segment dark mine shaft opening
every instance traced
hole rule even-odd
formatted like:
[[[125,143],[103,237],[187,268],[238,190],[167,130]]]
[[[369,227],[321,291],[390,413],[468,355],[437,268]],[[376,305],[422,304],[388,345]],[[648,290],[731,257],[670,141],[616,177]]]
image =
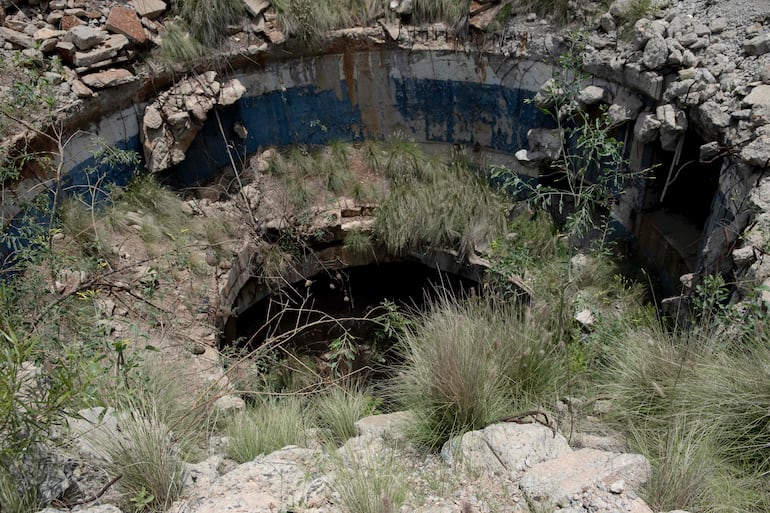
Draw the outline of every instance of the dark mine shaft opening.
[[[384,313],[383,303],[388,300],[404,311],[421,311],[432,301],[443,295],[458,297],[476,294],[479,284],[467,278],[435,269],[418,262],[401,261],[386,263],[378,263],[323,272],[306,280],[284,287],[258,302],[237,317],[236,339],[224,342],[241,348],[255,349],[274,337],[292,333],[284,342],[283,349],[293,352],[318,356],[327,350],[330,342],[342,336],[345,330],[355,338],[356,344],[366,346],[373,343],[381,326],[362,319]]]
[[[679,157],[675,162],[675,153],[659,151],[655,154],[664,156],[652,170],[644,198],[644,206],[638,229],[639,243],[648,259],[664,270],[666,275],[675,283],[679,276],[698,270],[704,228],[712,211],[712,204],[718,188],[722,159],[718,158],[706,163],[699,161],[699,149],[704,142],[694,131],[687,131]]]

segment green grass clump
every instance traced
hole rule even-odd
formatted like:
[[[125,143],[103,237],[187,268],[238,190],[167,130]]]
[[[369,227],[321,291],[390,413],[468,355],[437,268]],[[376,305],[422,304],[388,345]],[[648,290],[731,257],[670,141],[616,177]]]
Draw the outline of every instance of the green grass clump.
[[[216,47],[224,40],[228,33],[228,26],[238,23],[244,14],[244,6],[242,0],[178,0],[177,5],[177,11],[179,15],[185,22],[192,36],[203,45],[207,47]]]
[[[288,445],[305,445],[308,440],[307,432],[309,425],[305,404],[294,396],[280,399],[268,399],[249,409],[235,417],[227,427],[225,433],[229,440],[226,453],[228,457],[240,463],[250,461],[262,454],[266,454],[282,448]]]
[[[402,468],[403,462],[397,461],[393,450],[387,449],[376,454],[371,452],[360,454],[349,452],[335,460],[334,471],[335,476],[332,486],[339,496],[344,511],[351,513],[392,513],[398,511],[406,498],[407,488],[407,481]]]
[[[120,435],[98,440],[99,448],[109,459],[108,468],[110,475],[123,475],[116,486],[122,495],[124,506],[129,507],[133,498],[140,497],[151,497],[148,507],[159,510],[166,510],[175,499],[181,495],[186,474],[186,470],[175,440],[175,433],[161,421],[161,416],[156,404],[144,402],[135,405],[132,410],[120,416]]]
[[[346,234],[344,241],[344,247],[356,254],[360,255],[372,251],[372,243],[370,235],[368,233],[361,230],[352,230]]]
[[[350,389],[339,386],[334,386],[316,398],[313,404],[318,427],[324,431],[324,438],[337,445],[356,435],[355,421],[374,413],[376,401],[367,390],[354,387]]]
[[[167,25],[158,54],[160,62],[168,66],[179,64],[183,65],[193,63],[204,57],[205,53],[205,47],[195,38],[194,38],[181,22],[173,23]]]
[[[512,307],[495,305],[484,301],[459,302],[450,300],[443,300],[430,307],[413,329],[405,332],[400,343],[402,363],[392,385],[392,392],[399,407],[413,411],[415,420],[410,432],[417,443],[435,450],[451,437],[472,430],[480,429],[520,410],[543,404],[550,404],[566,381],[563,360],[551,345],[547,334],[519,316]]]
[[[497,238],[503,233],[506,224],[504,203],[483,180],[462,164],[456,162],[447,164],[434,160],[425,159],[422,155],[408,151],[399,155],[390,155],[385,174],[391,177],[391,192],[377,211],[373,230],[378,239],[382,241],[390,252],[396,253],[427,247],[453,247],[466,251]]]

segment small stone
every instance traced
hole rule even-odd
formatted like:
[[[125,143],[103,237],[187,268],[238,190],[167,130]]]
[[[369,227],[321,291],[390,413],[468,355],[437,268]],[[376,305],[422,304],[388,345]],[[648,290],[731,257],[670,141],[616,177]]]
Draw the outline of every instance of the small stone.
[[[660,35],[656,34],[649,39],[645,45],[642,58],[642,62],[647,69],[656,70],[665,65],[668,57],[668,46],[664,38]]]
[[[270,2],[267,0],[243,0],[247,11],[250,15],[254,17],[258,17],[264,13],[270,6]]]
[[[575,319],[584,329],[591,330],[595,326],[596,322],[595,318],[593,314],[590,309],[583,309],[575,315]]]
[[[15,46],[25,48],[34,48],[36,44],[35,40],[31,37],[21,32],[16,31],[9,28],[0,26],[0,39],[4,40]]]
[[[747,267],[751,265],[756,259],[756,255],[755,248],[750,245],[741,248],[735,249],[732,253],[733,260],[737,267]]]
[[[66,31],[65,40],[73,43],[80,51],[88,51],[102,43],[106,39],[107,34],[101,30],[91,27],[83,25],[78,25]]]
[[[699,151],[699,163],[708,163],[712,161],[719,156],[721,152],[721,147],[718,141],[714,141],[701,145]]]
[[[143,121],[144,126],[150,129],[155,130],[159,129],[162,125],[163,121],[159,111],[154,105],[149,105],[145,110]]]
[[[604,13],[600,18],[600,25],[602,29],[607,33],[611,33],[611,32],[615,31],[616,27],[615,21],[613,17],[610,13]]]
[[[246,91],[246,89],[238,79],[234,79],[222,85],[219,95],[218,104],[223,106],[232,105],[240,99]]]
[[[742,159],[749,163],[749,164],[761,168],[770,165],[770,135],[762,135],[744,147],[740,154]]]
[[[132,82],[139,79],[129,71],[125,69],[111,69],[106,71],[105,71],[83,76],[82,79],[83,83],[89,87],[98,89],[114,87]]]
[[[71,87],[72,91],[76,94],[78,98],[87,98],[93,96],[94,92],[80,80],[78,79],[71,82]]]
[[[105,26],[108,31],[124,35],[132,42],[136,44],[143,45],[148,41],[147,35],[136,12],[131,8],[120,6],[115,6],[111,10]]]
[[[607,102],[608,94],[604,88],[596,86],[590,85],[581,90],[578,94],[578,102],[584,106],[588,106]]]
[[[634,129],[635,138],[641,143],[646,144],[653,142],[658,136],[661,123],[652,113],[646,112],[648,113],[642,113],[637,119]]]
[[[165,2],[161,0],[130,0],[129,4],[134,8],[139,16],[151,19],[156,18],[165,12],[167,8],[167,6]]]
[[[611,493],[616,494],[620,494],[624,492],[625,488],[625,481],[623,480],[617,480],[610,484],[610,485],[609,489]]]
[[[770,106],[770,85],[761,84],[757,86],[743,99],[743,103],[751,107],[760,106]]]
[[[64,15],[60,21],[60,29],[66,31],[76,26],[81,25],[85,25],[85,23],[77,17],[70,15]]]
[[[770,52],[770,32],[768,32],[743,42],[743,49],[748,55],[757,56]]]

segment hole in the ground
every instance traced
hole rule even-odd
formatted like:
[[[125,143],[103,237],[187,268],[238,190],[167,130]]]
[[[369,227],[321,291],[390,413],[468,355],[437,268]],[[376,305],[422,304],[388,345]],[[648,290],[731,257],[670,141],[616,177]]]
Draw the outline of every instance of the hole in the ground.
[[[464,296],[478,293],[479,283],[467,278],[435,269],[414,261],[385,262],[322,272],[304,281],[293,283],[284,287],[258,302],[238,316],[235,340],[226,340],[224,344],[252,350],[268,343],[280,342],[280,352],[308,356],[328,361],[330,348],[333,342],[345,337],[355,350],[349,357],[347,372],[360,372],[362,368],[375,367],[384,359],[389,348],[380,346],[387,337],[382,324],[371,320],[388,312],[384,305],[394,305],[404,312],[414,312],[422,310],[440,295]]]

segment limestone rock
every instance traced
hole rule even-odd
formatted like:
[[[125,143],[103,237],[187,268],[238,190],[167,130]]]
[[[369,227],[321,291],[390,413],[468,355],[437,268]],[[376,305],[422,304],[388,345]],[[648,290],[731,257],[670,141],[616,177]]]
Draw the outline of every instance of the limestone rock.
[[[631,12],[634,8],[635,0],[614,0],[610,6],[609,12],[614,18],[619,19],[623,19],[627,17]]]
[[[86,86],[96,89],[101,89],[115,87],[138,80],[138,78],[129,71],[125,69],[112,69],[101,72],[94,73],[81,77],[81,79]]]
[[[600,103],[606,103],[608,98],[608,92],[604,88],[596,86],[590,85],[582,89],[578,94],[578,101],[581,105],[588,106]]]
[[[34,32],[33,37],[35,41],[42,42],[49,39],[57,39],[65,35],[66,33],[65,31],[55,30],[49,27],[44,27]]]
[[[251,16],[256,17],[260,16],[265,11],[269,8],[270,4],[269,0],[244,0],[244,4],[247,11]]]
[[[122,6],[116,6],[111,9],[106,25],[106,29],[112,32],[124,35],[132,42],[136,44],[142,45],[146,43],[148,39],[147,35],[135,10]]]
[[[442,457],[451,465],[461,465],[466,468],[495,473],[509,473],[523,471],[539,463],[559,458],[572,452],[565,438],[560,433],[555,435],[551,429],[536,423],[529,424],[499,423],[487,427],[479,431],[468,432],[459,439],[455,438],[445,444],[441,452]]]
[[[219,513],[226,511],[233,513],[274,513],[279,505],[303,503],[307,491],[313,482],[313,469],[318,467],[319,451],[290,446],[241,465],[208,483],[204,482],[194,488],[185,498],[174,503],[168,511],[170,513]]]
[[[670,104],[666,104],[658,107],[656,110],[656,117],[661,122],[660,133],[661,147],[666,151],[675,151],[679,136],[687,130],[688,124],[685,112]]]
[[[652,37],[659,36],[663,37],[666,31],[666,22],[659,20],[650,20],[646,18],[642,18],[635,23],[634,28],[634,40],[633,38],[634,47],[638,50],[644,49],[645,45]]]
[[[743,49],[748,55],[757,56],[770,52],[770,31],[761,35],[755,37],[744,42]]]
[[[708,139],[716,139],[723,130],[730,125],[731,118],[730,114],[722,110],[716,102],[709,100],[697,107],[693,112],[693,118],[704,133]]]
[[[612,15],[608,12],[603,14],[600,18],[600,25],[602,29],[607,33],[613,32],[616,28],[616,24],[614,19]]]
[[[234,79],[222,85],[219,95],[218,104],[223,106],[232,105],[241,98],[246,91],[246,89],[239,80]]]
[[[741,158],[750,164],[757,167],[764,167],[770,164],[770,135],[765,134],[758,137],[742,149],[740,154]]]
[[[722,149],[718,141],[711,141],[713,142],[706,143],[702,145],[699,150],[699,163],[707,163],[718,157]]]
[[[650,70],[657,70],[667,63],[668,55],[668,46],[664,38],[659,34],[654,34],[647,42],[644,48],[642,59],[642,61],[645,67]]]
[[[151,19],[156,18],[166,11],[167,7],[166,3],[162,0],[130,0],[129,5],[131,5],[139,16]]]
[[[770,106],[770,85],[763,84],[757,86],[743,99],[743,103],[751,107],[760,106]]]
[[[407,15],[412,13],[413,7],[413,0],[391,0],[389,6],[392,11],[398,14],[403,15]]]
[[[531,129],[527,132],[527,137],[529,145],[529,151],[535,155],[542,156],[543,160],[552,161],[558,159],[562,150],[562,133],[557,129],[542,129],[537,128]]]
[[[234,395],[225,395],[218,398],[212,405],[214,411],[226,415],[235,413],[244,410],[246,407],[246,403],[242,398]]]
[[[626,65],[623,78],[624,82],[631,88],[646,95],[656,101],[660,100],[663,93],[664,80],[662,76],[650,71],[643,71],[641,67],[638,63],[631,63]]]
[[[586,489],[591,489],[601,482],[606,486],[621,479],[632,488],[640,487],[648,480],[651,471],[649,462],[644,456],[636,454],[621,454],[591,449],[582,449],[557,458],[540,463],[526,472],[519,486],[530,502],[537,504],[551,503],[563,508],[569,506],[572,498]]]
[[[636,94],[629,94],[623,91],[617,94],[613,99],[608,111],[608,115],[613,126],[616,126],[629,121],[636,119],[643,107],[643,103]]]
[[[10,43],[15,46],[25,48],[34,48],[36,44],[34,38],[21,32],[16,31],[9,28],[0,26],[0,38]]]
[[[355,424],[358,436],[389,436],[396,435],[403,432],[413,417],[412,413],[407,411],[402,411],[386,414],[372,415],[358,420]]]
[[[71,83],[72,91],[80,98],[87,98],[93,96],[94,92],[80,80],[76,79]]]
[[[184,160],[188,148],[202,127],[208,113],[216,104],[227,105],[234,103],[245,93],[245,88],[236,78],[222,85],[218,80],[216,72],[210,71],[203,74],[182,80],[166,91],[160,94],[154,102],[146,108],[142,124],[141,133],[148,169],[153,172],[162,171]]]
[[[107,34],[102,30],[84,25],[79,25],[69,29],[64,37],[64,40],[71,42],[81,51],[87,51],[99,45],[107,38]]]
[[[117,55],[118,51],[117,49],[109,45],[103,45],[88,51],[80,52],[76,51],[73,58],[73,63],[79,67],[87,67],[103,61],[106,61],[113,58]]]
[[[751,245],[733,250],[732,255],[734,263],[739,267],[747,267],[753,263],[756,259],[756,249]]]
[[[642,113],[637,119],[634,129],[635,138],[641,143],[645,144],[653,142],[658,136],[661,123],[652,113]]]

